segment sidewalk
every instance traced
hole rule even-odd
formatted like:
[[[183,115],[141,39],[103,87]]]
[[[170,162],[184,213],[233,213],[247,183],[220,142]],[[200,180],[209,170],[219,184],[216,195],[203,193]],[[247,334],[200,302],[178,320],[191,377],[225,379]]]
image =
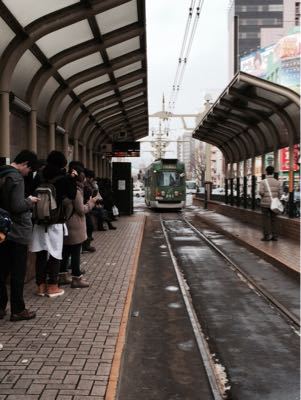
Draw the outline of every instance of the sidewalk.
[[[36,399],[47,400],[55,399],[57,400],[104,399],[109,381],[113,358],[118,359],[114,354],[117,341],[119,337],[121,323],[127,316],[124,311],[131,295],[128,291],[136,270],[142,237],[145,217],[140,214],[128,217],[122,217],[116,223],[117,231],[95,232],[93,245],[97,248],[97,252],[82,255],[82,267],[86,269],[86,277],[91,286],[86,289],[72,289],[66,286],[64,295],[54,299],[41,298],[34,295],[35,285],[34,280],[25,285],[25,296],[26,306],[38,312],[36,319],[28,321],[9,322],[9,313],[0,323],[0,399],[32,400]]]
[[[196,206],[192,206],[191,211],[209,225],[213,226],[224,234],[233,238],[254,252],[271,262],[276,264],[282,268],[286,268],[294,273],[300,273],[300,247],[298,242],[281,236],[277,242],[271,241],[265,242],[261,241],[262,233],[261,229],[255,227],[250,224],[248,225],[235,219],[231,218],[210,210],[201,209]]]

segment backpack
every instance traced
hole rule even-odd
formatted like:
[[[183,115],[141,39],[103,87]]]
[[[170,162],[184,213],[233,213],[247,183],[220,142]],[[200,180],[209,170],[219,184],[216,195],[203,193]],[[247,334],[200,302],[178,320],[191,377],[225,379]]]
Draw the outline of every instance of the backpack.
[[[13,173],[18,174],[18,173],[15,168],[7,166],[3,166],[1,167],[0,168],[0,208],[0,232],[4,233],[6,237],[11,228],[12,222],[10,213],[5,209],[1,207],[5,207],[5,203],[8,204],[9,202],[9,193],[5,193],[5,196],[2,192],[4,186],[7,178],[8,173]],[[4,198],[4,196],[6,200],[5,202]]]
[[[72,200],[67,198],[67,197],[62,200],[61,204],[58,205],[56,199],[56,189],[54,183],[58,180],[64,178],[61,176],[59,176],[47,182],[43,182],[36,188],[35,193],[36,197],[40,199],[34,206],[33,211],[33,221],[35,224],[48,226],[49,225],[60,223],[64,223],[72,216],[73,212],[73,205]]]

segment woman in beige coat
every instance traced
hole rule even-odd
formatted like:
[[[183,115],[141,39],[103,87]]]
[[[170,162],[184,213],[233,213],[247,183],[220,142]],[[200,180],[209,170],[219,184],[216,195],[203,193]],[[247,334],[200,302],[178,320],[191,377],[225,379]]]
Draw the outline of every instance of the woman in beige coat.
[[[90,198],[88,202],[84,206],[83,197],[83,190],[85,178],[84,169],[80,166],[73,163],[71,171],[69,170],[70,174],[75,177],[77,185],[77,191],[75,199],[73,201],[73,214],[67,222],[68,234],[64,239],[63,252],[63,258],[61,264],[59,280],[60,284],[64,284],[71,283],[71,288],[81,288],[88,287],[89,284],[83,277],[80,270],[80,263],[81,245],[87,238],[85,214],[92,210],[95,205],[97,198]],[[71,257],[72,281],[68,277],[67,272],[68,262],[70,255]]]

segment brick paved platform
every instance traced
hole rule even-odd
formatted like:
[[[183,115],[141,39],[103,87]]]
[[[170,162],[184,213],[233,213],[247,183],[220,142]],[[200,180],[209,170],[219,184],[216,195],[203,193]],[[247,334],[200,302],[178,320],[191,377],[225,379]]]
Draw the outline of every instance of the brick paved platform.
[[[141,213],[130,217],[122,217],[116,223],[117,231],[94,232],[96,252],[82,255],[82,267],[86,269],[86,277],[91,286],[86,289],[75,289],[65,286],[65,295],[54,299],[41,298],[34,295],[35,285],[34,281],[29,282],[25,288],[26,306],[37,311],[37,318],[29,321],[9,322],[9,315],[0,321],[0,399],[21,400],[26,399],[57,400],[104,399],[106,392],[123,314],[130,282],[135,272],[143,231],[145,218]]]
[[[279,238],[277,242],[272,241],[264,242],[260,240],[262,236],[262,232],[260,228],[239,221],[210,210],[201,209],[196,206],[194,206],[190,209],[205,222],[227,235],[240,242],[251,250],[258,254],[269,261],[273,262],[281,267],[286,268],[294,273],[300,273],[300,247],[299,242],[285,237],[285,231]]]

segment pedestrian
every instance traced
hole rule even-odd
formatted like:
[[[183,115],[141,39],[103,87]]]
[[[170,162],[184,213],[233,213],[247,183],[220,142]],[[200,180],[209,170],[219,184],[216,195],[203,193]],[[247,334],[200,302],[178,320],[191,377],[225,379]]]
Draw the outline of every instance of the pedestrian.
[[[8,301],[8,297],[6,283],[9,274],[10,276],[10,308],[11,313],[10,320],[13,321],[28,320],[36,317],[36,312],[26,309],[23,295],[24,287],[24,283],[26,272],[28,245],[31,239],[32,231],[31,210],[34,204],[38,201],[37,197],[31,195],[25,198],[25,194],[24,177],[35,169],[37,158],[36,154],[28,150],[22,150],[15,158],[11,164],[0,167],[1,184],[0,193],[0,198],[1,206],[9,213],[13,223],[7,235],[7,239],[0,246],[0,257],[1,261],[0,278],[0,320],[6,315],[6,309]]]
[[[86,220],[85,215],[91,211],[95,205],[97,197],[90,197],[84,205],[83,197],[84,183],[86,178],[84,173],[84,169],[79,165],[73,164],[71,170],[69,167],[69,174],[75,177],[77,188],[76,198],[73,201],[73,214],[67,222],[68,234],[64,239],[63,252],[63,258],[61,264],[59,279],[59,284],[66,284],[71,283],[71,288],[85,288],[89,286],[89,284],[84,278],[80,269],[80,257],[82,244],[86,241],[87,237]],[[70,280],[67,273],[69,257],[71,256],[72,279]]]
[[[87,169],[84,170],[86,179],[85,179],[83,191],[83,196],[84,204],[88,204],[87,203],[91,197],[95,197],[98,193],[98,187],[95,187],[94,183],[95,177],[94,171]],[[85,214],[86,224],[87,238],[84,242],[82,246],[82,252],[95,252],[96,250],[95,246],[91,246],[91,243],[94,239],[92,235],[94,230],[92,217],[92,213],[90,211]]]
[[[259,193],[261,197],[261,202],[260,202],[262,213],[262,217],[263,237],[260,239],[263,241],[270,241],[268,240],[277,241],[278,237],[276,230],[276,215],[270,208],[272,200],[271,197],[273,198],[277,197],[280,198],[282,193],[280,182],[274,178],[274,167],[269,165],[266,169],[266,178],[261,181],[259,188]]]
[[[68,234],[66,226],[66,216],[63,214],[65,201],[69,201],[70,206],[76,195],[76,181],[69,175],[67,175],[65,168],[67,161],[63,153],[55,150],[48,155],[46,165],[40,173],[35,178],[35,187],[36,192],[42,193],[43,189],[47,189],[54,188],[52,193],[56,207],[55,210],[63,210],[53,221],[49,216],[49,223],[37,218],[34,221],[33,234],[30,251],[36,253],[36,279],[37,289],[36,294],[40,296],[56,297],[64,294],[64,290],[58,287],[58,277],[62,255],[63,241],[64,235]],[[49,211],[49,207],[45,207],[46,211]]]

